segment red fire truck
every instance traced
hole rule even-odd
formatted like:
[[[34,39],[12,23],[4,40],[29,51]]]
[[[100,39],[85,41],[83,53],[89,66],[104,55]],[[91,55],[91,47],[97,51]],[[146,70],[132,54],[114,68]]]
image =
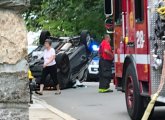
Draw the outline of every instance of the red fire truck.
[[[115,78],[115,82],[117,90],[121,90],[121,91],[125,92],[125,95],[127,110],[132,120],[140,120],[147,106],[152,94],[156,92],[160,83],[160,79],[162,71],[163,57],[163,52],[165,49],[165,33],[164,35],[165,27],[165,5],[163,0],[105,0],[105,10],[106,20],[105,25],[107,29],[107,32],[113,34],[115,57],[115,68],[116,72]],[[156,105],[164,105],[165,101],[165,87],[164,87],[157,101]]]

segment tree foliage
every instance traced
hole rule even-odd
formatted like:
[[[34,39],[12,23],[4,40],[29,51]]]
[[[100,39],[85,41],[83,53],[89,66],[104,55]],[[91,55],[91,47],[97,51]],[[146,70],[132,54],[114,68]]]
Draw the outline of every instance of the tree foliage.
[[[103,34],[105,32],[104,23],[105,18],[104,15],[104,9],[103,0],[31,0],[31,6],[29,9],[24,15],[28,29],[34,31],[39,29],[48,30],[55,36],[70,36],[80,34],[81,30],[86,29],[90,31],[93,34],[100,38]]]

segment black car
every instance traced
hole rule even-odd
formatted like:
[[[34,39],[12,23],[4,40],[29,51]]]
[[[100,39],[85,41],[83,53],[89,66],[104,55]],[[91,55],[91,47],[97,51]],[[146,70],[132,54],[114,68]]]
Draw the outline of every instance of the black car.
[[[92,58],[91,55],[90,51],[88,50],[88,46],[90,42],[90,35],[88,31],[86,30],[85,30],[81,32],[80,36],[70,37],[58,37],[60,38],[51,37],[50,32],[48,31],[43,31],[40,36],[39,46],[31,53],[29,55],[29,61],[28,59],[30,69],[33,75],[36,79],[37,86],[38,85],[39,85],[43,68],[44,59],[43,58],[44,45],[44,41],[48,38],[52,40],[52,46],[56,51],[56,61],[58,69],[57,72],[59,73],[57,74],[60,85],[62,89],[67,87],[71,87],[76,81],[77,80],[83,81],[87,79],[87,75],[88,71],[87,72],[88,64]],[[50,77],[51,76],[48,76],[45,85],[45,87],[54,87],[54,84]]]

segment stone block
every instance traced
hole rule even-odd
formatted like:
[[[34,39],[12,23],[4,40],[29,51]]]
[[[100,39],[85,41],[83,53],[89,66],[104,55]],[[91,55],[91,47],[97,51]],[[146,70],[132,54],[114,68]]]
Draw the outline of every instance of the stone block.
[[[27,73],[22,72],[19,72],[15,73],[0,73],[0,103],[12,103],[10,102],[17,103],[25,103],[29,102],[28,86],[28,82]]]
[[[23,20],[22,16],[11,10],[6,10],[0,9],[0,29],[1,33],[0,31],[0,64],[15,64],[22,59],[27,55],[27,34],[26,27]]]
[[[25,24],[23,19],[19,12],[14,10],[13,8],[18,7],[17,11],[23,5],[26,0],[0,0],[0,120],[28,120],[29,118],[28,106],[29,98],[29,81],[27,75],[28,67],[27,60],[25,59],[27,56],[27,33]]]

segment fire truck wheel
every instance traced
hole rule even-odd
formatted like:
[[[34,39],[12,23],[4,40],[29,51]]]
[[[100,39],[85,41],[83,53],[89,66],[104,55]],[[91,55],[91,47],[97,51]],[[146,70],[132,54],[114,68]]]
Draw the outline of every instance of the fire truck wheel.
[[[126,71],[125,80],[125,96],[127,109],[128,113],[130,116],[132,120],[141,120],[141,118],[143,114],[145,109],[143,103],[142,97],[140,95],[140,91],[138,86],[138,82],[135,69],[133,65],[131,64],[130,64],[127,69]]]

